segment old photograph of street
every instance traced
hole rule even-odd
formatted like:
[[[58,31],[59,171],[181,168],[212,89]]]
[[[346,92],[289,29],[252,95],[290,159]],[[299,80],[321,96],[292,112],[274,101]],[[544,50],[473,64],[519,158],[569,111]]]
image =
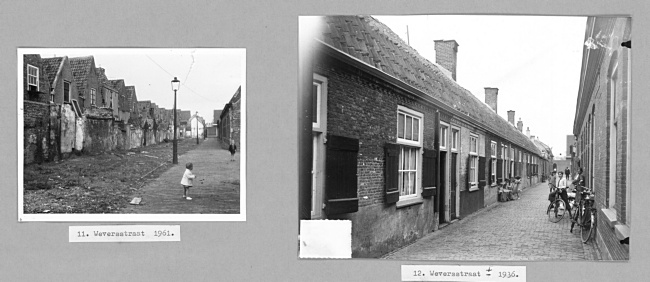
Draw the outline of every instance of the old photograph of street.
[[[631,218],[630,152],[631,42],[631,17],[470,15],[334,16],[305,16],[300,18],[300,61],[299,92],[301,117],[299,191],[299,221],[346,220],[351,222],[351,257],[409,260],[490,261],[629,261]]]
[[[19,145],[19,168],[19,221],[245,221],[245,140],[246,49],[211,48],[181,49],[145,48],[18,48]]]

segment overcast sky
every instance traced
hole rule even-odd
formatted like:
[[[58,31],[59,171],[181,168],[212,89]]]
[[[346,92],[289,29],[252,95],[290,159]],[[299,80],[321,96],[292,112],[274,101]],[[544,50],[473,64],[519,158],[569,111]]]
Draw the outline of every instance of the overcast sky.
[[[528,126],[532,135],[539,136],[540,140],[553,148],[553,153],[557,156],[561,153],[564,158],[566,151],[566,135],[572,135],[574,117],[581,72],[582,51],[586,25],[586,17],[514,16],[434,16],[373,16],[377,19],[387,25],[406,42],[408,29],[410,45],[431,62],[435,62],[434,40],[456,40],[459,45],[458,51],[457,78],[459,85],[472,92],[479,100],[484,101],[484,87],[498,87],[498,114],[507,120],[507,110],[515,110],[515,122],[521,118],[525,131]]]
[[[96,67],[105,68],[108,79],[124,79],[126,84],[135,86],[138,101],[150,100],[159,106],[168,109],[173,109],[174,96],[171,86],[171,81],[175,76],[182,82],[177,94],[177,108],[183,110],[191,110],[193,115],[197,110],[200,116],[205,118],[207,122],[213,122],[213,111],[223,109],[224,105],[229,102],[239,86],[245,83],[245,49],[212,49],[208,48],[190,49],[164,49],[152,48],[130,49],[107,48],[103,49],[43,49],[38,53],[43,57],[64,56],[73,57],[94,55]]]

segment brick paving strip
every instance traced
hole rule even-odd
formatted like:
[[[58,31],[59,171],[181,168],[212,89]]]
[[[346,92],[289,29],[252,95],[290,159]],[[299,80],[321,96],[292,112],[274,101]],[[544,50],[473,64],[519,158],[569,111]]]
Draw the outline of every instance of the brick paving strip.
[[[140,205],[130,205],[120,211],[120,213],[155,214],[161,213],[184,214],[239,214],[240,189],[239,184],[239,151],[236,155],[236,161],[230,161],[230,153],[226,150],[221,149],[217,139],[208,138],[197,147],[180,156],[178,160],[179,164],[172,166],[158,177],[149,181],[132,196],[141,197],[142,201]],[[187,193],[192,200],[182,199],[183,189],[180,183],[187,162],[192,162],[194,166],[193,173],[197,176],[194,182],[194,187]]]
[[[493,261],[506,260],[523,261],[536,260],[562,260],[566,261],[598,259],[593,248],[593,239],[587,244],[581,243],[580,229],[576,227],[572,235],[569,231],[571,222],[567,214],[564,219],[557,223],[550,222],[546,213],[548,190],[548,183],[541,183],[522,192],[519,200],[504,202],[499,202],[474,214],[427,235],[414,243],[381,257],[385,259],[420,260],[452,260],[473,261],[488,260]]]

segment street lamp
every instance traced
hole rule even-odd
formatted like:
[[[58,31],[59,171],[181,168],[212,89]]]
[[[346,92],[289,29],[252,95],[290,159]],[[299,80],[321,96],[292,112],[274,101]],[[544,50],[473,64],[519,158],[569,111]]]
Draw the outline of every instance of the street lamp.
[[[199,143],[199,134],[198,119],[198,111],[196,111],[196,122],[197,128],[196,127],[197,146]]]
[[[174,129],[173,148],[173,164],[178,164],[177,153],[177,118],[176,101],[176,97],[177,89],[178,91],[180,85],[180,81],[175,76],[174,78],[171,82],[172,88],[174,92],[174,104],[173,108],[174,116],[173,122],[174,124]]]

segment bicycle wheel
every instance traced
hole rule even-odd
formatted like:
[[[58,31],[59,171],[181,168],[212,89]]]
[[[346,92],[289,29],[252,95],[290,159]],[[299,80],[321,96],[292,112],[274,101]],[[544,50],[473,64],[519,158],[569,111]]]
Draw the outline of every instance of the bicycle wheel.
[[[554,223],[559,222],[564,217],[566,210],[565,204],[563,200],[559,199],[558,199],[553,202],[551,209],[548,214],[549,220],[550,221]]]
[[[574,207],[572,210],[573,212],[571,216],[572,221],[570,229],[571,234],[573,230],[580,217],[581,212],[581,208],[579,205],[578,207],[574,206]]]
[[[595,212],[596,211],[592,210],[590,212],[586,213],[585,212],[585,217],[583,222],[582,225],[581,232],[582,242],[585,243],[590,239],[592,235],[595,231]]]

